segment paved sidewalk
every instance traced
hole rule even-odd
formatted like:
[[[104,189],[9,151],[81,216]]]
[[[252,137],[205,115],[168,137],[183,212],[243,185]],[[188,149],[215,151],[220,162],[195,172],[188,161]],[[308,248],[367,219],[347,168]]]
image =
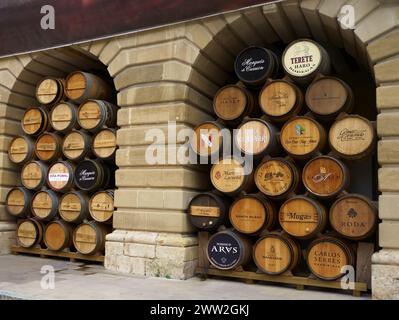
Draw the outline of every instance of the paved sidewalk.
[[[370,299],[369,295],[356,298],[346,293],[340,293],[328,291],[320,291],[320,289],[307,289],[303,291],[299,291],[292,288],[278,285],[256,284],[251,285],[235,281],[209,279],[205,282],[195,278],[184,281],[116,274],[106,271],[101,265],[90,265],[82,263],[73,263],[61,260],[46,259],[28,256],[5,255],[0,257],[0,300],[8,297],[26,299],[81,299],[85,300],[104,299],[154,299],[159,300],[170,299],[174,300],[181,299],[237,299],[241,300],[266,299],[278,300],[283,299],[298,299],[315,300],[326,299],[331,300]],[[40,272],[43,265],[52,265],[55,270],[55,289],[43,290],[39,284],[43,276]]]

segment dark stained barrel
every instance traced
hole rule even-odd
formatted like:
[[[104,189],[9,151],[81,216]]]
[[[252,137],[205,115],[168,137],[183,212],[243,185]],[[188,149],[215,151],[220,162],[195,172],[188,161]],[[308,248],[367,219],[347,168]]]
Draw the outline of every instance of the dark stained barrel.
[[[110,169],[108,165],[101,161],[97,159],[95,160],[87,159],[80,162],[77,166],[75,172],[74,178],[76,187],[80,189],[85,191],[92,192],[97,190],[101,188],[105,188],[110,185],[112,179]]]

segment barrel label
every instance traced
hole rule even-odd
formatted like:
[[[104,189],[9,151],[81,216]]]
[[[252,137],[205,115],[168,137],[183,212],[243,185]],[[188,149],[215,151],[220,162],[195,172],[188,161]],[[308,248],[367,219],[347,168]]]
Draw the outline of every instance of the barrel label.
[[[367,131],[366,129],[360,130],[351,129],[347,128],[345,128],[341,130],[336,138],[338,140],[342,142],[354,141],[358,141],[365,140],[366,138]]]
[[[280,195],[288,191],[292,184],[293,178],[292,172],[289,167],[285,163],[278,161],[269,161],[260,166],[261,167],[257,170],[256,177],[256,181],[262,192],[266,193],[268,195]]]
[[[224,192],[232,192],[238,190],[244,181],[244,169],[237,163],[233,161],[228,161],[215,165],[212,171],[212,182],[217,189]]]
[[[25,144],[21,145],[18,146],[12,145],[10,149],[11,154],[26,154],[28,150],[28,146]]]
[[[235,69],[238,76],[245,81],[251,82],[255,82],[262,79],[266,76],[266,72],[270,69],[270,65],[271,61],[268,53],[265,49],[253,47],[254,48],[249,48],[240,54],[236,61]]]
[[[115,147],[116,145],[115,139],[103,139],[99,140],[95,140],[94,145],[95,148],[104,148]]]
[[[303,121],[301,120],[295,120],[286,125],[283,129],[281,135],[281,141],[284,148],[288,151],[293,154],[301,155],[310,153],[314,151],[318,146],[320,142],[320,134],[319,129],[316,124],[308,120]]]
[[[78,211],[82,208],[81,207],[80,203],[61,203],[61,210],[70,211]]]
[[[281,240],[277,238],[271,237],[266,237],[261,240],[256,244],[254,252],[254,256],[256,264],[262,269],[268,272],[273,273],[278,273],[282,272],[289,267],[292,259],[292,253],[289,247]]]
[[[196,206],[191,206],[190,209],[190,214],[194,216],[211,217],[219,217],[220,215],[220,208],[216,207],[212,207]]]
[[[49,172],[48,178],[50,182],[66,182],[68,181],[70,176],[68,172],[62,173],[57,173],[51,172],[50,174]]]
[[[90,189],[96,183],[98,176],[97,168],[96,167],[93,163],[89,162],[82,162],[77,168],[75,174],[76,183],[82,188],[86,189]]]
[[[42,120],[41,116],[35,117],[25,117],[23,120],[23,124],[26,125],[41,124]]]
[[[241,254],[239,245],[237,241],[231,236],[227,234],[222,233],[215,236],[211,238],[208,244],[208,256],[211,263],[220,268],[224,269],[228,269],[234,267],[238,262],[240,258]]]
[[[56,143],[47,143],[39,142],[37,145],[37,150],[42,151],[52,151],[56,149]]]
[[[93,210],[97,210],[108,211],[110,212],[114,210],[113,205],[112,203],[104,202],[92,201],[91,208]],[[192,215],[196,215],[194,214],[192,213]]]
[[[307,41],[299,41],[290,46],[286,51],[283,58],[284,67],[286,71],[291,75],[299,77],[307,76],[314,72],[319,66],[321,61],[321,53],[318,47],[314,43]]]

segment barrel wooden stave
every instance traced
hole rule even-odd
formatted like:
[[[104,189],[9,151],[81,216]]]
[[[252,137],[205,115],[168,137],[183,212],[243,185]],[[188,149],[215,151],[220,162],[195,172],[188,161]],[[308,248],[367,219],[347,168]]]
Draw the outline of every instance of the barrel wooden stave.
[[[72,235],[73,229],[72,225],[62,220],[55,220],[57,221],[52,221],[48,223],[45,229],[44,236],[44,242],[48,249],[54,251],[59,251],[70,248],[72,245]]]
[[[25,112],[23,116],[21,121],[22,129],[25,134],[29,136],[37,136],[49,129],[49,116],[47,110],[41,107],[29,107]]]
[[[20,218],[24,218],[30,215],[31,209],[31,200],[33,195],[32,191],[22,187],[13,187],[8,193],[6,197],[6,211],[11,215]]]
[[[92,144],[92,151],[95,156],[103,160],[114,160],[117,148],[116,130],[107,128],[100,131],[93,137]]]
[[[59,134],[49,132],[45,132],[37,138],[35,145],[35,153],[37,157],[42,161],[47,162],[51,162],[55,161],[61,157],[62,157],[62,150],[61,146],[62,142],[62,138]]]
[[[46,178],[48,170],[48,165],[40,161],[31,161],[26,163],[21,170],[21,179],[22,185],[26,188],[30,190],[39,190],[46,185]]]
[[[92,255],[100,253],[104,253],[105,247],[105,239],[107,234],[110,233],[111,229],[110,227],[99,223],[95,221],[91,221],[83,223],[77,226],[73,233],[73,242],[76,249],[79,253],[86,255]]]
[[[78,112],[78,122],[81,127],[89,132],[96,133],[106,126],[111,128],[116,126],[117,116],[117,107],[109,102],[101,100],[94,100],[90,99],[79,105]]]
[[[41,243],[43,238],[44,226],[41,222],[31,218],[32,219],[27,219],[18,221],[16,233],[16,239],[18,244],[22,247],[26,248],[30,248]]]
[[[50,221],[56,218],[58,215],[59,196],[54,191],[45,189],[47,190],[42,190],[35,193],[32,198],[31,203],[31,208],[33,216],[42,221]]]
[[[36,97],[39,103],[43,105],[51,105],[57,103],[65,98],[65,80],[58,78],[46,77],[37,84],[36,91]]]
[[[60,215],[62,219],[70,223],[76,223],[78,224],[83,222],[83,220],[89,217],[89,198],[87,194],[83,192],[79,191],[71,191],[64,194],[60,199],[58,209]]]
[[[114,210],[114,190],[101,190],[92,195],[89,201],[89,212],[91,217],[96,221],[102,223],[112,223],[112,219]]]
[[[13,138],[9,145],[8,152],[9,160],[15,164],[21,165],[34,159],[35,157],[35,147],[34,149],[35,144],[34,140],[29,137],[25,136],[18,136]]]
[[[77,120],[78,109],[76,105],[70,102],[65,102],[65,101],[55,105],[52,109],[50,113],[50,124],[53,129],[58,132],[65,133],[73,129],[78,129],[79,127]]]
[[[91,157],[92,153],[92,137],[83,131],[74,130],[66,134],[62,142],[62,147],[61,147],[63,155],[69,160],[77,162],[87,157]]]

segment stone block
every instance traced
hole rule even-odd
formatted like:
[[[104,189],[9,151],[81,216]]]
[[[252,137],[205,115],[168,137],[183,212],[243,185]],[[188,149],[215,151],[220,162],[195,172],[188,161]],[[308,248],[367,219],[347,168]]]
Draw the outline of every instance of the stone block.
[[[293,41],[296,37],[295,33],[288,22],[284,12],[281,7],[277,4],[271,4],[263,6],[263,12],[268,21],[278,35],[282,42],[287,44]]]
[[[126,245],[122,242],[116,242],[106,241],[105,248],[105,255],[108,256],[114,256],[123,255],[124,253],[124,245]]]
[[[125,243],[124,246],[124,255],[127,256],[133,257],[148,258],[155,258],[156,254],[155,255],[156,249],[155,245],[144,244],[138,243]]]
[[[399,265],[386,265],[372,264],[372,298],[375,300],[399,300],[399,282],[398,278],[399,270]]]
[[[141,275],[145,276],[146,268],[147,259],[141,258],[124,256],[116,255],[109,255],[105,256],[104,267],[111,271],[129,274]]]
[[[125,238],[128,232],[127,230],[115,230],[111,233],[106,235],[106,241],[117,242],[125,242]]]
[[[4,169],[0,169],[0,177],[1,185],[3,186],[13,187],[20,184],[20,174],[16,173],[18,172],[11,171]]]
[[[127,189],[123,188],[119,188],[115,190],[114,197],[114,206],[118,208],[136,208],[138,203],[137,196],[137,190]]]
[[[285,1],[281,3],[281,6],[285,13],[292,26],[296,25],[295,26],[295,32],[298,37],[305,38],[309,38],[311,37],[311,33],[308,27],[305,19],[300,9],[300,1],[296,0],[288,0],[290,1]]]
[[[381,219],[388,220],[398,220],[399,222],[399,194],[384,194],[380,196],[379,197],[379,216]]]
[[[0,229],[0,255],[7,254],[11,253],[10,252],[11,246],[15,245],[16,244],[15,231],[1,231]]]
[[[125,239],[125,243],[136,243],[154,245],[157,243],[156,240],[159,234],[160,233],[155,232],[141,231],[127,231]]]
[[[198,248],[197,246],[187,247],[179,247],[181,248],[166,246],[157,246],[156,249],[156,258],[159,259],[170,259],[176,261],[183,261],[185,262],[194,260],[198,258]]]
[[[372,42],[368,45],[367,49],[370,60],[375,63],[381,60],[392,56],[399,53],[399,47],[395,44],[399,43],[399,28],[383,36]]]
[[[399,249],[399,221],[383,221],[379,226],[379,246],[390,249]]]
[[[395,58],[397,59],[391,59],[387,61],[381,62],[375,65],[374,69],[375,73],[376,81],[377,83],[390,82],[394,82],[399,80],[399,58]]]
[[[399,108],[399,85],[394,85],[390,86],[381,86],[377,88],[377,108],[381,110],[386,109]]]
[[[394,164],[399,163],[399,139],[386,139],[378,141],[378,162],[381,164]]]
[[[379,114],[377,118],[377,132],[379,136],[399,136],[399,112],[385,112],[380,114]]]
[[[195,272],[195,269],[197,265],[197,260],[190,261],[184,262],[174,262],[173,260],[165,259],[155,259],[148,262],[146,266],[146,274],[147,276],[167,278],[184,280],[193,277]]]
[[[384,167],[379,169],[378,174],[379,190],[382,192],[392,192],[399,191],[399,167]]]
[[[319,14],[317,10],[318,8],[324,1],[318,0],[304,0],[300,2],[300,6],[307,23],[312,34],[314,38],[318,41],[324,42],[328,42],[328,39],[323,27]]]

